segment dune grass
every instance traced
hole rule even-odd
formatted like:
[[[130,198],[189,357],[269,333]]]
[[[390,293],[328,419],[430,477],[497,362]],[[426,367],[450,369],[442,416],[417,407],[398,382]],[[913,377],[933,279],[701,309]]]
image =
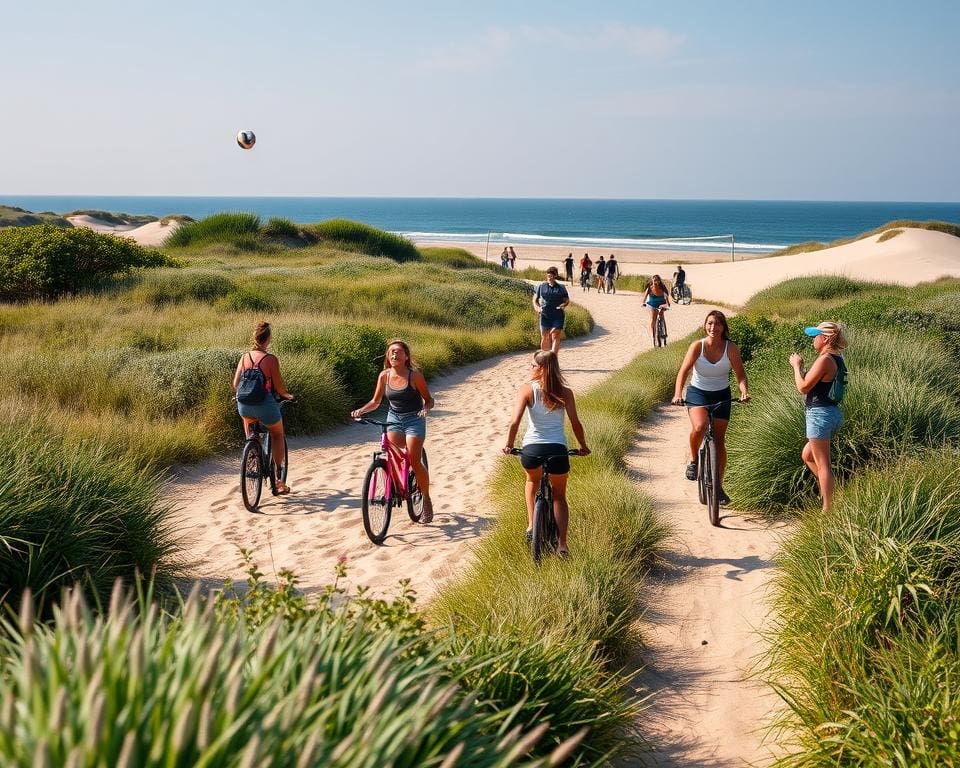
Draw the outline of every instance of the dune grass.
[[[196,221],[183,223],[166,238],[164,245],[170,248],[180,248],[221,242],[240,243],[247,243],[260,232],[260,217],[252,213],[220,213]]]
[[[335,219],[308,226],[304,229],[321,241],[334,243],[343,248],[374,256],[384,256],[400,262],[421,260],[420,253],[412,242],[400,236],[370,226],[365,224],[344,219]]]

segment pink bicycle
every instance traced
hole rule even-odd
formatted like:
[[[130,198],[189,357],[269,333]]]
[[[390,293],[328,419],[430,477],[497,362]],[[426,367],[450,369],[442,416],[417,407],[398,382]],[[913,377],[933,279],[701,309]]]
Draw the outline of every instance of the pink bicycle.
[[[388,423],[360,417],[357,422],[381,427],[380,449],[374,453],[363,483],[362,495],[362,516],[365,532],[374,544],[381,545],[386,536],[394,506],[400,506],[405,500],[408,514],[413,523],[419,522],[423,513],[423,497],[416,480],[406,449],[396,447],[387,438]],[[427,468],[427,454],[422,450],[422,464]]]

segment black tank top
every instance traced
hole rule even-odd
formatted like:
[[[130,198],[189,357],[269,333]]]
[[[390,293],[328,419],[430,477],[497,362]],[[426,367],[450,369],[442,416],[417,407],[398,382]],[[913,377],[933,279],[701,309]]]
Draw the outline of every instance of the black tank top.
[[[389,405],[389,410],[395,413],[416,413],[423,409],[423,399],[420,393],[412,384],[412,369],[408,374],[406,386],[399,389],[393,388],[390,383],[391,374],[388,370],[385,385],[385,392]]]
[[[833,383],[833,379],[828,380],[821,380],[806,394],[805,401],[806,408],[835,406],[836,402],[829,397],[829,392]],[[834,375],[834,377],[839,373],[840,359],[838,355],[830,354],[837,366],[837,371]]]

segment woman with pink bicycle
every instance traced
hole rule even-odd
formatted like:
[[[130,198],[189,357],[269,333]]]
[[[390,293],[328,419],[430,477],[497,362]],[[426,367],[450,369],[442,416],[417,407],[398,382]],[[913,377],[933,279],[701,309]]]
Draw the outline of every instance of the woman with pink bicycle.
[[[401,457],[404,453],[414,477],[418,494],[422,497],[422,514],[418,517],[421,523],[431,523],[433,518],[433,508],[429,493],[429,475],[424,459],[423,446],[426,434],[426,415],[432,409],[434,402],[422,373],[413,367],[410,349],[406,342],[399,339],[389,341],[384,360],[384,370],[379,374],[374,394],[370,401],[351,413],[353,418],[360,419],[365,414],[379,408],[383,398],[387,398],[389,409],[384,428],[389,443],[397,457]],[[396,468],[390,480],[398,489],[406,487],[407,479]],[[383,462],[386,470],[388,454]]]

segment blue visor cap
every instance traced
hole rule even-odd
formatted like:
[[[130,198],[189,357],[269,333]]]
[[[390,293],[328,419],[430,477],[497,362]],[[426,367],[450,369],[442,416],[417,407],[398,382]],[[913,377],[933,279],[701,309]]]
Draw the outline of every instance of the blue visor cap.
[[[824,331],[819,328],[815,327],[805,327],[804,332],[807,336],[814,337],[824,334]]]

